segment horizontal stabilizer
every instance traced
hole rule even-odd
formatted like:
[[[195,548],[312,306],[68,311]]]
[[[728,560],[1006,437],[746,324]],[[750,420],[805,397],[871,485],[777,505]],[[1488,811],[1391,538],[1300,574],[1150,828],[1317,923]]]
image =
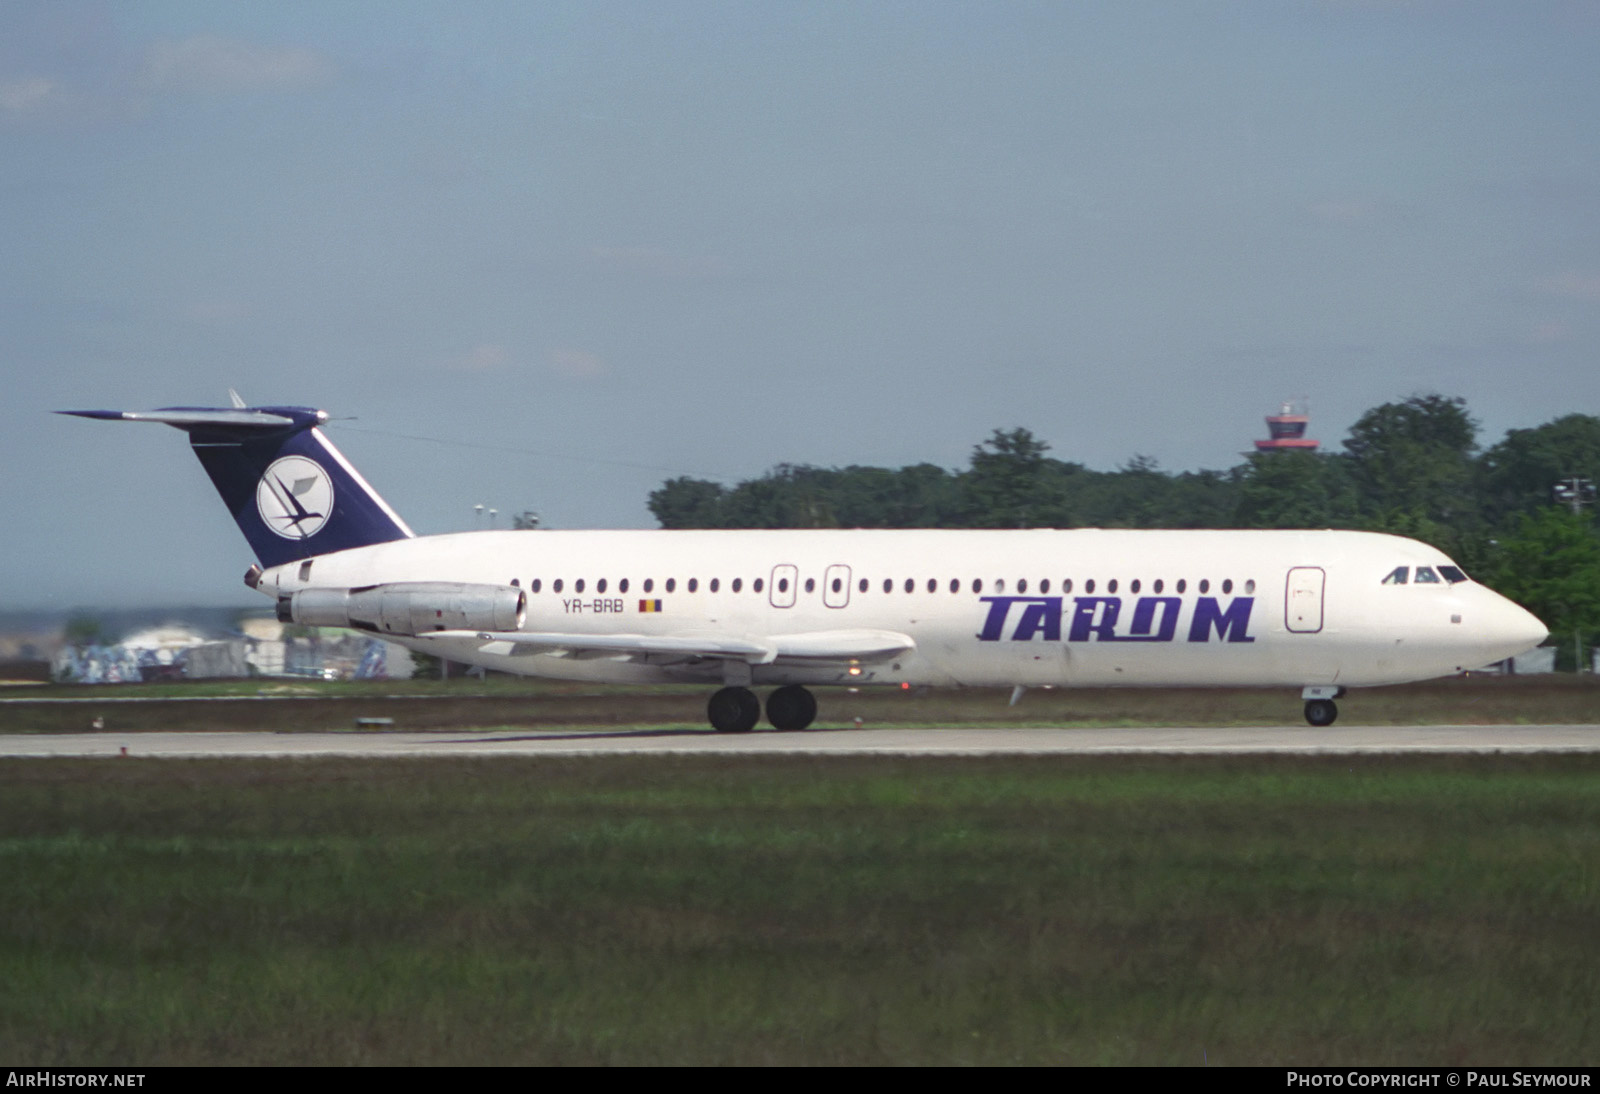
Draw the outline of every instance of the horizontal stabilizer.
[[[151,411],[65,410],[56,413],[94,419],[161,423],[187,430],[209,426],[267,430],[281,430],[298,424],[294,418],[262,410],[210,408],[165,408]]]

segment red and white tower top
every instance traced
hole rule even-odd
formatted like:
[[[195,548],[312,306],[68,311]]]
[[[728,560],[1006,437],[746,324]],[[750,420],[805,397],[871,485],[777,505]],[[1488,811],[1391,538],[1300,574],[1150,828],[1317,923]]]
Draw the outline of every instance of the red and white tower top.
[[[1284,401],[1278,414],[1267,416],[1265,420],[1269,429],[1270,439],[1255,440],[1254,444],[1257,451],[1264,452],[1287,450],[1316,451],[1320,442],[1304,437],[1309,421],[1306,403],[1302,400]]]

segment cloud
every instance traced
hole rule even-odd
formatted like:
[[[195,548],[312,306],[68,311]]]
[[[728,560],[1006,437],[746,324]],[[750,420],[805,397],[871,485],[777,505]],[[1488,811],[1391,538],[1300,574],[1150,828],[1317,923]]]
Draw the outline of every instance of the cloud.
[[[334,74],[334,65],[325,55],[306,47],[270,47],[209,35],[199,35],[176,41],[158,42],[149,49],[141,73],[141,83],[154,90],[223,93],[266,91],[296,91],[325,84]]]
[[[1547,279],[1543,286],[1547,293],[1554,295],[1600,303],[1600,275],[1568,272],[1561,275]]]
[[[479,344],[465,354],[451,359],[445,362],[445,367],[453,371],[477,373],[496,371],[503,369],[509,361],[509,354],[504,346],[497,344]]]
[[[1536,345],[1543,345],[1559,343],[1569,340],[1571,332],[1569,327],[1564,323],[1553,321],[1547,321],[1535,324],[1529,333],[1528,341]]]
[[[0,113],[12,116],[18,116],[30,113],[43,106],[57,87],[54,81],[41,77],[31,77],[0,84]]]
[[[607,363],[597,355],[585,351],[573,349],[555,349],[549,355],[549,365],[552,370],[566,377],[577,379],[584,379],[606,375],[610,371]]]

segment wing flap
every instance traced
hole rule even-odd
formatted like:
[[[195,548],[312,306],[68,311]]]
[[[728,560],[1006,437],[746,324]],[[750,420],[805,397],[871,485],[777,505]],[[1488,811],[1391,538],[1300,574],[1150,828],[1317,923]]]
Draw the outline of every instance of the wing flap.
[[[740,636],[700,635],[587,634],[555,632],[496,632],[460,630],[432,632],[418,637],[445,640],[469,639],[482,643],[481,652],[515,656],[554,654],[576,657],[630,656],[648,658],[739,660],[750,664],[854,662],[887,660],[916,648],[912,637],[898,632],[860,629],[798,633],[755,639]]]
[[[878,630],[852,629],[812,632],[774,636],[769,640],[774,644],[777,660],[781,662],[874,661],[887,660],[915,649],[915,640],[903,633]]]
[[[627,654],[636,655],[666,655],[743,660],[755,664],[770,662],[773,652],[770,646],[744,639],[715,636],[663,636],[632,634],[587,634],[548,632],[480,632],[458,630],[433,632],[419,637],[442,639],[472,639],[491,645],[507,644],[512,655],[564,652],[570,656]]]

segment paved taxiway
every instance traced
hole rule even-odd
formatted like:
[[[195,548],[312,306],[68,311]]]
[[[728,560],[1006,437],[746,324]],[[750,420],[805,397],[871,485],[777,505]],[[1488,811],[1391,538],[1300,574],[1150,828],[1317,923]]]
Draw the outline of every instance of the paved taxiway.
[[[1313,754],[1491,752],[1600,752],[1600,725],[1542,725],[1538,726],[1312,727],[1055,729],[1051,728],[873,729],[820,730],[726,735],[696,730],[584,730],[517,732],[343,732],[339,733],[177,732],[11,735],[0,736],[0,757],[167,757],[460,756],[650,754],[986,755],[991,754]]]

